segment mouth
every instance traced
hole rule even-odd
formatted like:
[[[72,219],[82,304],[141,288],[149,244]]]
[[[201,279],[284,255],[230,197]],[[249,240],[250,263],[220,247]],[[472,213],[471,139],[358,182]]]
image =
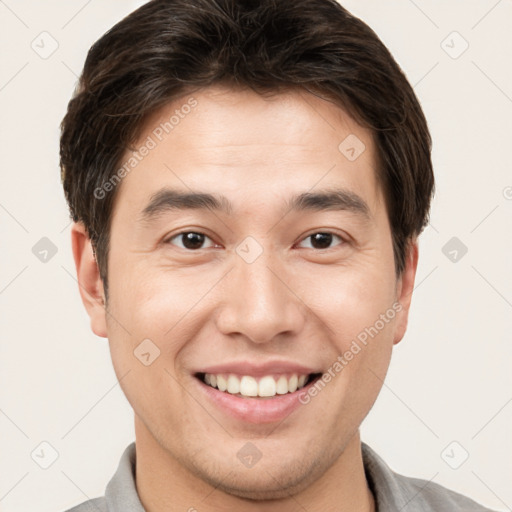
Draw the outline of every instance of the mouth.
[[[214,374],[199,372],[194,375],[200,382],[218,391],[241,398],[248,399],[273,399],[278,396],[291,394],[317,381],[322,375],[322,373],[299,374],[295,373],[289,374],[274,374],[258,377],[247,375],[223,374]]]

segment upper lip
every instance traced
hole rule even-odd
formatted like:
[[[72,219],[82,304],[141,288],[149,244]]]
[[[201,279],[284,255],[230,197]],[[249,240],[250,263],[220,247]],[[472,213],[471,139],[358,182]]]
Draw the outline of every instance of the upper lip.
[[[288,361],[268,361],[264,363],[260,363],[245,361],[232,362],[209,366],[196,371],[195,373],[222,374],[235,374],[259,377],[273,374],[286,373],[296,373],[302,375],[306,375],[314,373],[321,373],[321,370],[296,363]]]

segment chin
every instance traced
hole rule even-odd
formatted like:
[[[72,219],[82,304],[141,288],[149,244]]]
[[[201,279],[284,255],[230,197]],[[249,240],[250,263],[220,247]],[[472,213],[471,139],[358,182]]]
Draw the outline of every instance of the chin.
[[[305,460],[304,455],[297,455],[297,460],[286,460],[283,456],[280,466],[270,459],[265,465],[261,459],[253,468],[246,468],[241,465],[223,467],[216,464],[214,472],[203,466],[199,472],[196,465],[196,474],[202,479],[218,490],[225,493],[242,499],[258,501],[287,499],[291,496],[301,492],[306,489],[326,471],[331,462],[323,458]]]
[[[211,482],[217,489],[225,493],[245,500],[258,501],[286,499],[308,487],[311,476],[301,475],[288,475],[286,481],[273,474],[269,474],[263,469],[263,474],[259,475],[256,479],[246,478],[234,478],[231,483],[225,479],[220,482]]]

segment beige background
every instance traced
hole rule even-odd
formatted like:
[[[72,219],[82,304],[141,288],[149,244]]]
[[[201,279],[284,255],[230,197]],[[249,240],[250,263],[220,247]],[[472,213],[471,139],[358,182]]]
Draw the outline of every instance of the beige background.
[[[385,42],[411,81],[424,108],[433,136],[437,192],[430,225],[421,237],[418,277],[408,334],[396,350],[389,373],[377,403],[362,427],[362,437],[398,472],[443,484],[499,511],[512,510],[512,348],[510,331],[512,326],[512,35],[512,1],[346,0],[343,5],[367,22]],[[0,0],[0,169],[2,186],[0,190],[0,329],[0,511],[5,512],[57,512],[102,493],[126,445],[134,439],[131,410],[116,381],[106,340],[93,336],[78,293],[70,247],[69,221],[58,172],[58,127],[90,45],[123,16],[144,2],[113,0],[54,0],[45,2]],[[58,452],[58,459],[44,470],[30,456],[45,440]],[[58,251],[43,264],[31,250],[45,236]],[[442,251],[453,236],[469,250],[454,263]],[[47,52],[58,42],[56,52],[44,59],[31,46],[32,40],[41,54],[41,36]],[[470,456],[458,469],[450,468],[462,457],[464,449]],[[49,464],[50,448],[43,446]]]

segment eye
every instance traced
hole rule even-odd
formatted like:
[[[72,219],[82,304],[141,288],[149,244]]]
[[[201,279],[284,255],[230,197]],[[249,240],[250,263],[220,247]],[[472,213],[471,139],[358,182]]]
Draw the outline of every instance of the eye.
[[[318,232],[310,235],[303,239],[303,241],[311,240],[311,246],[306,248],[321,249],[329,249],[331,244],[333,240],[333,237],[339,239],[342,243],[346,242],[340,236],[333,233],[325,232]]]
[[[210,238],[204,234],[199,232],[189,231],[191,232],[181,232],[166,240],[165,243],[173,243],[172,241],[176,239],[181,241],[181,245],[179,244],[174,244],[184,249],[191,250],[195,250],[207,248],[203,246],[205,239],[210,240],[212,243],[211,247],[213,243]]]

